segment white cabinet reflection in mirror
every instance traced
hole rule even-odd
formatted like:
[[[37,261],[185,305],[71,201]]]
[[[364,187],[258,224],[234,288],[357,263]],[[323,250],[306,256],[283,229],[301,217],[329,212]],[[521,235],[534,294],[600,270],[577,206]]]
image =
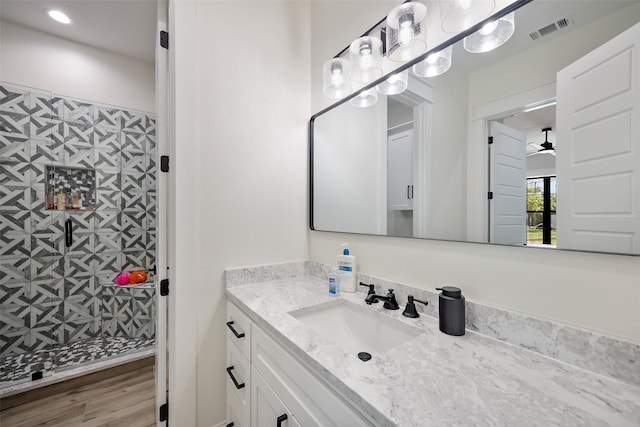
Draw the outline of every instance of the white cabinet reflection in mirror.
[[[311,229],[318,230],[529,246],[640,255],[640,127],[634,125],[640,121],[640,48],[640,2],[599,0],[586,2],[549,1],[529,3],[516,11],[517,31],[502,47],[484,54],[466,53],[460,42],[453,45],[453,65],[446,73],[429,79],[410,75],[408,91],[392,96],[380,95],[377,105],[364,109],[355,109],[347,101],[312,117],[312,166]],[[524,135],[524,140],[515,137],[499,154],[487,142],[493,125],[502,125]],[[402,132],[411,132],[411,166],[397,168],[397,143]],[[394,123],[397,106],[412,109],[412,119]],[[554,148],[547,153],[538,152],[546,136]],[[517,152],[517,165],[504,161]],[[555,31],[532,31],[549,27]]]

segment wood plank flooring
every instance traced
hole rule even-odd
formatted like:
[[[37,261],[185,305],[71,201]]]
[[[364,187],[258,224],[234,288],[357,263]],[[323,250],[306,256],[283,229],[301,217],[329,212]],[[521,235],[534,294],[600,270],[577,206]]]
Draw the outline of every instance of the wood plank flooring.
[[[155,425],[155,384],[153,366],[146,366],[137,370],[121,374],[73,389],[65,391],[34,401],[0,411],[0,426],[7,427],[55,426],[110,427],[146,427]]]

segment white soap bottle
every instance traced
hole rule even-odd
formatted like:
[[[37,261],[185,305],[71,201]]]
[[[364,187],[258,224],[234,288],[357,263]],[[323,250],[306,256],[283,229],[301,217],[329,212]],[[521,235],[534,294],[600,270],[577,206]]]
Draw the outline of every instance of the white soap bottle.
[[[356,277],[356,256],[351,255],[347,243],[343,243],[341,246],[341,254],[337,256],[337,265],[340,276],[340,290],[344,292],[356,292],[357,288]]]

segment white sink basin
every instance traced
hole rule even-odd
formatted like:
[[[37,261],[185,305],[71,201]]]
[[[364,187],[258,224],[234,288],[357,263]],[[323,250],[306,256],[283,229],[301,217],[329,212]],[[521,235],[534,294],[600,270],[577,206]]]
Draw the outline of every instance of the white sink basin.
[[[289,314],[310,327],[319,335],[325,339],[341,347],[344,351],[356,354],[363,352],[374,354],[381,354],[415,337],[421,333],[420,329],[405,324],[399,321],[379,313],[372,307],[357,305],[344,300],[338,300],[290,312]]]

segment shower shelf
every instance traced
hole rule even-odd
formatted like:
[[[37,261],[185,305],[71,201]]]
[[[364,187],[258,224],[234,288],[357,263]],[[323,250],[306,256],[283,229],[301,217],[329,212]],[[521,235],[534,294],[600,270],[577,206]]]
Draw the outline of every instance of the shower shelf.
[[[107,287],[120,288],[127,288],[152,289],[156,287],[156,286],[155,282],[147,282],[143,283],[134,285],[126,285],[108,284],[103,285]]]
[[[75,167],[47,165],[45,172],[47,178],[45,184],[45,210],[78,211],[92,211],[96,209],[96,173],[95,169],[91,169]],[[58,205],[60,196],[64,198],[65,207],[61,208]]]

